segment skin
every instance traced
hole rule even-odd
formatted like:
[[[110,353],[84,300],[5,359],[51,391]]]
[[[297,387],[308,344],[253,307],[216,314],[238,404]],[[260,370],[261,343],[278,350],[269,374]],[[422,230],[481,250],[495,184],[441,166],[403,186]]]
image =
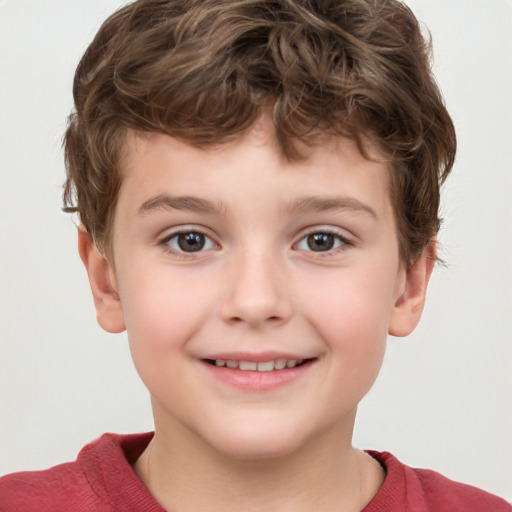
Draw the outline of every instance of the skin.
[[[233,142],[206,151],[161,134],[128,135],[122,165],[123,181],[115,214],[111,256],[105,259],[82,229],[79,235],[79,250],[89,275],[99,323],[109,332],[127,331],[134,364],[151,395],[156,435],[134,467],[140,477],[163,506],[174,511],[289,510],[359,511],[372,499],[384,480],[383,470],[371,457],[353,448],[351,441],[357,405],[374,383],[382,362],[388,333],[400,336],[409,335],[419,320],[432,267],[432,248],[428,248],[409,269],[400,260],[386,164],[366,161],[349,139],[327,138],[314,148],[302,148],[305,159],[291,162],[283,158],[276,144],[271,124],[263,118],[250,132]],[[268,388],[243,387],[219,379],[220,371],[203,360],[227,353],[247,358],[276,353],[308,361],[291,381]],[[202,249],[184,253],[177,233],[203,233],[205,245]],[[312,243],[311,234],[323,235],[328,251]]]

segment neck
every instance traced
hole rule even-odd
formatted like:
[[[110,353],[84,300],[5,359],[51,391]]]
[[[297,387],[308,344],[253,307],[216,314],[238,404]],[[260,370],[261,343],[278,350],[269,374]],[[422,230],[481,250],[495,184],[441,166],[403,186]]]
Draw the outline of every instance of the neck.
[[[286,456],[262,459],[238,459],[219,452],[188,431],[167,435],[165,427],[160,429],[156,425],[155,436],[134,467],[137,474],[164,508],[178,512],[227,512],[243,510],[247,512],[260,511],[299,512],[315,510],[343,512],[359,512],[373,498],[383,482],[384,472],[380,465],[369,456],[351,447],[351,435],[345,435],[337,428],[333,428],[320,439]]]

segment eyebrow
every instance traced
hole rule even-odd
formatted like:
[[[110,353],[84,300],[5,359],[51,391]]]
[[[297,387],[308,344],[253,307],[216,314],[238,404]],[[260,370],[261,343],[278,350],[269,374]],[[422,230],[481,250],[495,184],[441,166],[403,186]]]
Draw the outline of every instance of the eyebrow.
[[[220,213],[223,209],[222,205],[214,203],[206,199],[189,196],[171,196],[162,194],[153,197],[144,202],[138,209],[138,213],[143,215],[156,210],[166,209],[183,210],[201,213]]]
[[[369,214],[376,219],[378,218],[376,211],[368,205],[352,197],[330,197],[312,196],[297,199],[284,207],[284,212],[291,215],[301,213],[335,211],[347,211],[364,212]],[[199,213],[214,214],[219,214],[226,209],[221,203],[215,203],[209,200],[192,196],[171,196],[162,194],[153,197],[145,201],[138,209],[139,214],[144,215],[156,210],[166,209],[183,210]]]
[[[369,214],[377,220],[378,216],[376,212],[373,208],[357,199],[350,197],[331,197],[313,196],[309,197],[298,198],[290,204],[286,206],[285,211],[290,214],[309,212],[343,211],[363,212]]]

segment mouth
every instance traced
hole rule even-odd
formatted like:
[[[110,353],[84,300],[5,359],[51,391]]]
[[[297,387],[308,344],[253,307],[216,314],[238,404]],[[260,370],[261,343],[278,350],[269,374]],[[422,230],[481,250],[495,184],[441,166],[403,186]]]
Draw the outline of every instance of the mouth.
[[[259,354],[251,356],[240,354],[220,354],[216,357],[212,355],[201,360],[203,367],[207,370],[206,374],[222,385],[245,392],[251,393],[268,392],[279,389],[286,389],[295,382],[299,383],[310,374],[319,357],[307,358],[294,358],[291,354],[287,357],[283,354]]]
[[[279,359],[260,362],[239,360],[223,359],[204,359],[205,362],[213,366],[220,368],[227,368],[237,370],[252,372],[273,372],[287,370],[296,368],[312,362],[315,358],[310,358],[308,359]]]

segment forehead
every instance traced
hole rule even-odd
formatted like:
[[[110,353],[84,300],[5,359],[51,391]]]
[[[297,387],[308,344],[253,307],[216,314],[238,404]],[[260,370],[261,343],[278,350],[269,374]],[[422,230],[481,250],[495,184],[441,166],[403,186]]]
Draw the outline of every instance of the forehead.
[[[294,141],[299,154],[298,158],[288,159],[281,148],[271,122],[263,117],[245,133],[233,140],[202,148],[193,145],[188,142],[157,133],[139,133],[131,131],[127,133],[122,155],[120,168],[122,179],[121,195],[129,187],[131,196],[136,195],[140,203],[157,194],[166,194],[171,190],[178,194],[218,195],[221,201],[224,189],[228,195],[232,191],[239,197],[256,200],[259,191],[264,195],[272,189],[276,200],[291,199],[295,196],[344,195],[357,201],[359,195],[371,203],[381,203],[389,198],[389,177],[388,166],[369,143],[366,147],[372,160],[364,157],[355,142],[347,138],[323,134],[315,138],[312,144]]]
[[[358,141],[350,137],[331,133],[318,129],[309,129],[303,139],[291,137],[278,136],[276,129],[269,112],[264,111],[248,129],[229,137],[220,138],[206,145],[196,144],[191,140],[179,139],[183,144],[210,152],[220,152],[224,149],[234,148],[249,143],[262,146],[271,146],[283,159],[293,163],[298,161],[314,159],[321,150],[336,151],[342,149],[346,153],[350,152],[357,160],[368,160],[376,162],[389,162],[373,138],[365,134],[358,134]],[[121,170],[134,154],[140,156],[165,135],[155,132],[145,132],[126,129],[124,143],[121,148]],[[287,150],[290,146],[293,150]]]

